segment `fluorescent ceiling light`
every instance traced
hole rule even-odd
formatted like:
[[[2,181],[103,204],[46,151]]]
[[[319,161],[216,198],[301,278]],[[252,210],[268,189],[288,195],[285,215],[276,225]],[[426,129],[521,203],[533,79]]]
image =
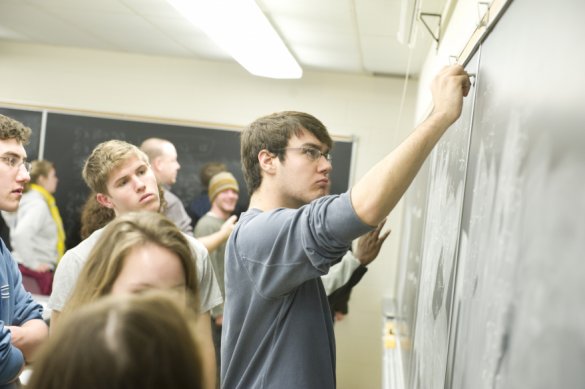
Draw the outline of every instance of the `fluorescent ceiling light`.
[[[272,26],[254,0],[167,0],[190,21],[205,32],[216,44],[226,51],[249,72],[258,76],[274,78],[300,78],[302,74],[302,69],[288,50]]]

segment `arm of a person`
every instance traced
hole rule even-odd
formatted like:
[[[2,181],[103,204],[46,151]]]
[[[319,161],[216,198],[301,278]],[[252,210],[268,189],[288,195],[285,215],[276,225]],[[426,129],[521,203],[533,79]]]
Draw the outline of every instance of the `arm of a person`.
[[[232,252],[237,264],[225,264],[241,270],[241,277],[247,277],[253,282],[258,293],[266,298],[278,297],[287,294],[307,281],[317,279],[328,272],[333,264],[347,252],[353,240],[373,228],[364,224],[354,212],[348,192],[337,195],[321,197],[298,209],[282,208],[260,213],[239,223],[236,232],[238,236],[228,242],[227,252]]]
[[[31,242],[31,237],[38,233],[38,229],[42,224],[42,219],[48,211],[46,204],[39,201],[32,201],[22,205],[17,212],[17,221],[14,229],[10,231],[10,235],[11,241],[14,251],[18,257],[19,261],[25,266],[33,270],[37,270],[39,263],[36,259],[34,251]]]
[[[321,277],[327,295],[329,296],[336,290],[347,283],[354,272],[360,265],[366,266],[372,262],[378,255],[383,243],[389,235],[390,231],[380,234],[386,222],[386,218],[378,224],[377,228],[361,236],[358,240],[355,256],[351,251],[347,252],[339,263],[332,266],[327,274]]]
[[[328,273],[320,277],[321,278],[327,295],[329,295],[342,286],[347,283],[353,273],[360,265],[359,261],[349,250],[343,257],[341,261],[331,267]]]
[[[461,65],[453,65],[443,69],[433,81],[431,88],[433,97],[434,108],[430,116],[416,128],[414,132],[393,151],[368,171],[351,190],[351,198],[354,209],[359,218],[365,223],[372,226],[376,225],[387,216],[400,199],[416,175],[429,153],[449,126],[458,118],[461,113],[463,97],[469,92],[470,84],[469,77]]]
[[[31,294],[25,290],[22,284],[22,279],[16,263],[13,262],[11,273],[16,274],[14,286],[12,293],[14,294],[13,319],[9,326],[5,326],[11,331],[11,343],[23,353],[25,360],[29,362],[33,360],[35,352],[39,346],[48,336],[48,329],[42,318],[42,306],[32,298]]]
[[[25,364],[24,356],[20,350],[12,345],[11,338],[11,333],[8,327],[4,326],[0,320],[0,387],[1,387],[17,379]]]
[[[230,235],[234,228],[235,224],[237,220],[237,216],[232,215],[225,221],[219,231],[207,234],[204,236],[199,236],[203,232],[198,231],[196,226],[194,234],[199,241],[206,247],[209,252],[213,252],[215,250],[223,243],[228,239]]]
[[[199,342],[201,349],[202,360],[204,375],[204,388],[209,389],[216,389],[216,370],[217,368],[216,363],[215,350],[212,338],[210,316],[208,312],[199,315],[197,322],[197,330]]]
[[[54,275],[53,286],[51,295],[48,301],[48,306],[51,310],[50,330],[53,331],[56,327],[59,321],[59,316],[63,309],[77,281],[78,276],[81,270],[81,264],[82,262],[76,254],[69,249],[62,258],[58,266]]]
[[[199,300],[199,312],[208,312],[214,307],[223,303],[223,298],[209,256],[208,252],[204,246],[196,239],[191,236],[185,235],[189,241],[196,255],[196,264],[198,280]]]
[[[20,326],[7,326],[11,333],[11,339],[13,346],[17,347],[23,353],[25,360],[29,363],[33,361],[35,353],[41,344],[48,336],[48,327],[42,319],[34,319],[26,322]]]

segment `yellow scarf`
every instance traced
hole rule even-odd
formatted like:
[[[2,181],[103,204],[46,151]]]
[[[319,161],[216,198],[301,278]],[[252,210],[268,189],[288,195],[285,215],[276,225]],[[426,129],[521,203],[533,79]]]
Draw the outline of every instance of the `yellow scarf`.
[[[62,220],[58,208],[56,204],[55,199],[46,189],[39,185],[31,183],[29,188],[38,192],[42,195],[49,207],[51,215],[57,227],[57,241],[58,263],[64,253],[65,249],[65,235]]]

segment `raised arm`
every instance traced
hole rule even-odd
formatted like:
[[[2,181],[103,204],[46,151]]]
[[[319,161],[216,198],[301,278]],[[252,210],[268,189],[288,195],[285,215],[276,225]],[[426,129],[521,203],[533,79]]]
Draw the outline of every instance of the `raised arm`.
[[[469,76],[460,65],[453,65],[443,69],[436,77],[431,85],[434,107],[432,112],[426,120],[416,128],[414,132],[394,150],[367,172],[365,176],[352,188],[351,193],[352,204],[357,215],[366,224],[374,226],[386,217],[398,202],[418,172],[423,163],[435,145],[446,130],[461,114],[463,97],[469,92],[470,86]]]

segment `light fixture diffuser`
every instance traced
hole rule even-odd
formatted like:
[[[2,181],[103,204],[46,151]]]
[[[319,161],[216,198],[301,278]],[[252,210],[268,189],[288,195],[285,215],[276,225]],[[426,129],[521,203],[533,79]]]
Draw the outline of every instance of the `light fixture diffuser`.
[[[187,19],[201,29],[219,46],[227,52],[250,73],[258,76],[283,79],[298,78],[302,77],[302,70],[279,36],[254,0],[167,0]]]

